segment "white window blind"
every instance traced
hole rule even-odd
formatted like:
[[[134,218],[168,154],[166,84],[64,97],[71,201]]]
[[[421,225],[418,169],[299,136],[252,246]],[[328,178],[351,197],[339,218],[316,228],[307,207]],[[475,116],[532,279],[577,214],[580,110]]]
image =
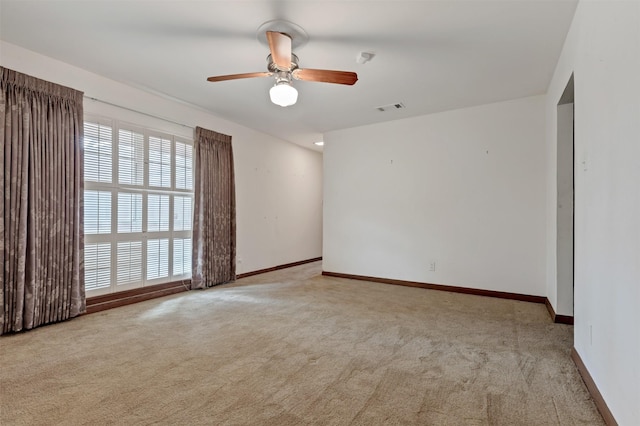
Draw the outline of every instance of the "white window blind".
[[[192,230],[192,198],[187,196],[174,196],[174,231]]]
[[[154,187],[171,187],[171,141],[160,137],[150,136],[149,139],[149,186]]]
[[[142,198],[142,194],[136,193],[128,193],[118,192],[118,233],[125,233],[142,232],[143,213]]]
[[[181,239],[175,238],[173,244],[173,275],[176,276],[190,274],[192,265],[191,266],[192,252],[192,244],[190,238]]]
[[[193,203],[193,148],[189,141],[103,118],[85,120],[85,182],[84,205],[86,291],[90,296],[191,277],[191,238]]]
[[[143,185],[144,173],[144,135],[129,130],[119,129],[118,145],[119,159],[118,180],[120,184],[135,185]]]
[[[148,194],[148,223],[147,230],[151,232],[165,231],[169,230],[169,195]]]
[[[169,239],[150,239],[147,243],[147,279],[151,280],[168,276],[169,246]]]
[[[84,193],[84,230],[85,234],[107,234],[111,233],[111,191],[102,191],[86,190]]]
[[[113,157],[112,150],[112,128],[98,123],[86,122],[84,128],[84,139],[83,143],[84,151],[84,175],[85,181],[100,182],[111,182],[112,178],[112,161]]]
[[[176,188],[192,190],[193,188],[193,172],[192,168],[193,150],[191,146],[183,143],[177,142],[176,145]]]
[[[85,251],[85,290],[91,290],[109,287],[111,282],[110,272],[111,268],[111,243],[95,243],[93,244],[85,244],[84,253]]]
[[[119,285],[142,282],[143,277],[142,272],[143,258],[142,245],[142,241],[117,242],[117,274],[116,278],[118,286]]]

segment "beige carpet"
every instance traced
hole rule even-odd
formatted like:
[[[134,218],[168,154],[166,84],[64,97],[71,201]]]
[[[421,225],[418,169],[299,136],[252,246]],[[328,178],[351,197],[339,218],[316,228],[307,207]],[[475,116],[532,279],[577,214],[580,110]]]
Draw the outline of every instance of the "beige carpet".
[[[82,317],[29,332],[0,338],[1,425],[146,425],[150,424],[293,425],[582,425],[603,423],[569,355],[572,344],[572,326],[552,324],[543,305],[320,276],[320,262],[248,278],[210,290],[185,293]]]

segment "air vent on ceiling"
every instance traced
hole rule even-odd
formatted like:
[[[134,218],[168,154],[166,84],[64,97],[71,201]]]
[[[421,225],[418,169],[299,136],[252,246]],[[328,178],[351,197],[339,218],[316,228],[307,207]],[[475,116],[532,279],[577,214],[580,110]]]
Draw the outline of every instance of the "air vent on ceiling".
[[[396,104],[391,104],[377,107],[376,109],[379,111],[383,112],[393,110],[401,109],[405,108],[405,105],[402,103],[394,103]]]

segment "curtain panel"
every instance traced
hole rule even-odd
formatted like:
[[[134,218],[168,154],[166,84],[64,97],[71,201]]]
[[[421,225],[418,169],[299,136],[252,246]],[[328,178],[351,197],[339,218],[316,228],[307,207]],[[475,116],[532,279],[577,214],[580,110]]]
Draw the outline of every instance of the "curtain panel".
[[[0,223],[0,300],[1,334],[24,330],[74,317],[85,311],[83,248],[83,167],[81,146],[83,134],[83,93],[75,90],[0,67],[0,184],[1,192],[0,203],[3,219]]]
[[[236,228],[234,166],[231,137],[209,130],[197,127],[195,131],[194,151],[195,165],[193,249],[192,289],[200,289],[235,280],[236,248]]]

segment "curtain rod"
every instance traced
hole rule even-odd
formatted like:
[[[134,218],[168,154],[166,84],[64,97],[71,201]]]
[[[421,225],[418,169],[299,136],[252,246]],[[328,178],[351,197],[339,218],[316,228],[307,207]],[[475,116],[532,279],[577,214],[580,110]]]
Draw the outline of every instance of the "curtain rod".
[[[88,96],[84,96],[85,99],[87,99],[105,104],[136,113],[140,114],[174,124],[191,129],[195,127],[181,123],[162,117],[130,108],[126,107],[106,101],[92,97]]]

